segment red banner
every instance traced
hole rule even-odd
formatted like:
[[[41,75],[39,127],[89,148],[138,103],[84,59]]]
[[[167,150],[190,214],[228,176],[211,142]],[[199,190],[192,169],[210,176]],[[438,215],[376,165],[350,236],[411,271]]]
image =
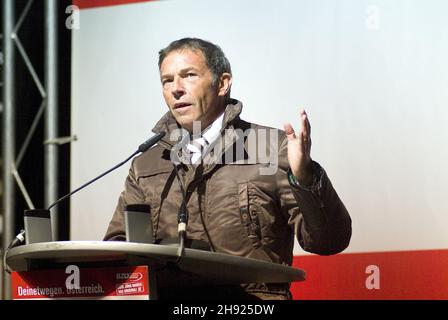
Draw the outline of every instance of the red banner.
[[[12,295],[13,299],[120,299],[124,300],[135,299],[149,299],[148,266],[126,267],[100,268],[79,268],[75,265],[70,265],[63,269],[42,270],[23,272],[12,272]]]
[[[72,3],[77,6],[81,9],[100,7],[111,6],[119,5],[136,3],[143,2],[158,1],[156,0],[73,0]]]
[[[315,255],[295,256],[293,266],[302,269],[306,272],[306,281],[293,283],[291,289],[294,299],[303,300],[315,299],[320,300],[435,300],[448,300],[448,250],[420,250],[418,251],[406,251],[339,254],[331,256],[319,256]]]

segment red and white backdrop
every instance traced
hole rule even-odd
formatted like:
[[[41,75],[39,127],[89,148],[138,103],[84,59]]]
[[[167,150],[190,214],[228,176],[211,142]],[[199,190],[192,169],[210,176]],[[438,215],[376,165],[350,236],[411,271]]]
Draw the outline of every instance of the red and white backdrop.
[[[397,1],[359,0],[332,1],[186,0],[180,1],[79,0],[72,2],[76,7],[67,8],[67,26],[72,27],[72,132],[79,138],[72,146],[72,188],[76,187],[123,159],[152,134],[150,129],[166,111],[158,76],[157,52],[172,40],[187,36],[200,37],[219,44],[226,53],[232,65],[234,80],[232,96],[244,102],[243,118],[280,129],[285,121],[292,121],[298,127],[298,108],[304,106],[309,113],[313,129],[313,157],[325,167],[334,185],[350,212],[353,220],[353,236],[349,248],[339,255],[324,257],[307,254],[296,244],[294,265],[307,271],[307,281],[293,285],[294,298],[299,299],[448,299],[448,202],[445,197],[448,178],[448,89],[448,46],[446,13],[448,6],[446,1],[401,0]],[[126,166],[72,197],[71,236],[72,240],[100,240],[104,234],[128,170]]]

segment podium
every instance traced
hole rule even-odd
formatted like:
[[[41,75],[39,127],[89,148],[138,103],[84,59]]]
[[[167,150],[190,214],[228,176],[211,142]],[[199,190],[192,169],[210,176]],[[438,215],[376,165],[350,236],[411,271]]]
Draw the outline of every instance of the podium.
[[[64,269],[69,265],[74,265],[80,268],[97,268],[131,266],[148,266],[149,299],[158,300],[162,291],[168,292],[170,288],[192,288],[204,286],[211,286],[215,287],[224,286],[237,287],[241,284],[258,283],[285,283],[305,280],[305,272],[302,270],[270,262],[195,249],[186,248],[183,256],[178,257],[178,247],[174,245],[165,245],[112,241],[63,241],[35,243],[16,247],[7,252],[6,263],[12,271],[21,272],[41,270],[56,270]]]

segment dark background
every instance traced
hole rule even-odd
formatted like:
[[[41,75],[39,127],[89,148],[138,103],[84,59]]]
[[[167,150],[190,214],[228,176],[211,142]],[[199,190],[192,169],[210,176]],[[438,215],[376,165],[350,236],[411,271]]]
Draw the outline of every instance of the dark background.
[[[65,23],[69,15],[64,11],[72,2],[68,0],[58,0],[58,7],[58,124],[58,137],[70,136],[70,106],[71,30],[67,29]],[[16,146],[16,158],[20,150],[26,136],[41,104],[42,98],[36,86],[16,45],[14,45],[15,55],[15,78]],[[18,171],[33,203],[36,208],[44,208],[44,116],[42,116],[35,133],[23,158]],[[30,10],[17,34],[43,86],[45,86],[44,61],[44,0],[35,0],[32,4]],[[70,144],[58,145],[59,153],[59,198],[69,192],[70,174]],[[58,204],[59,216],[59,240],[69,240],[69,201]],[[16,191],[16,204],[15,213],[16,235],[23,227],[23,213],[28,207],[22,194],[15,183]],[[15,20],[16,23],[29,0],[15,0]]]

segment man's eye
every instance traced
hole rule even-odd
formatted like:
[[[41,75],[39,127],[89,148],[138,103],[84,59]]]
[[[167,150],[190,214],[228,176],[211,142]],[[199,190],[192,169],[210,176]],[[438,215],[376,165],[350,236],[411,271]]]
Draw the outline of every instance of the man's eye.
[[[172,79],[166,79],[162,80],[162,85],[164,85],[173,81]]]
[[[194,73],[187,73],[188,78],[189,77],[196,76],[196,74]]]

